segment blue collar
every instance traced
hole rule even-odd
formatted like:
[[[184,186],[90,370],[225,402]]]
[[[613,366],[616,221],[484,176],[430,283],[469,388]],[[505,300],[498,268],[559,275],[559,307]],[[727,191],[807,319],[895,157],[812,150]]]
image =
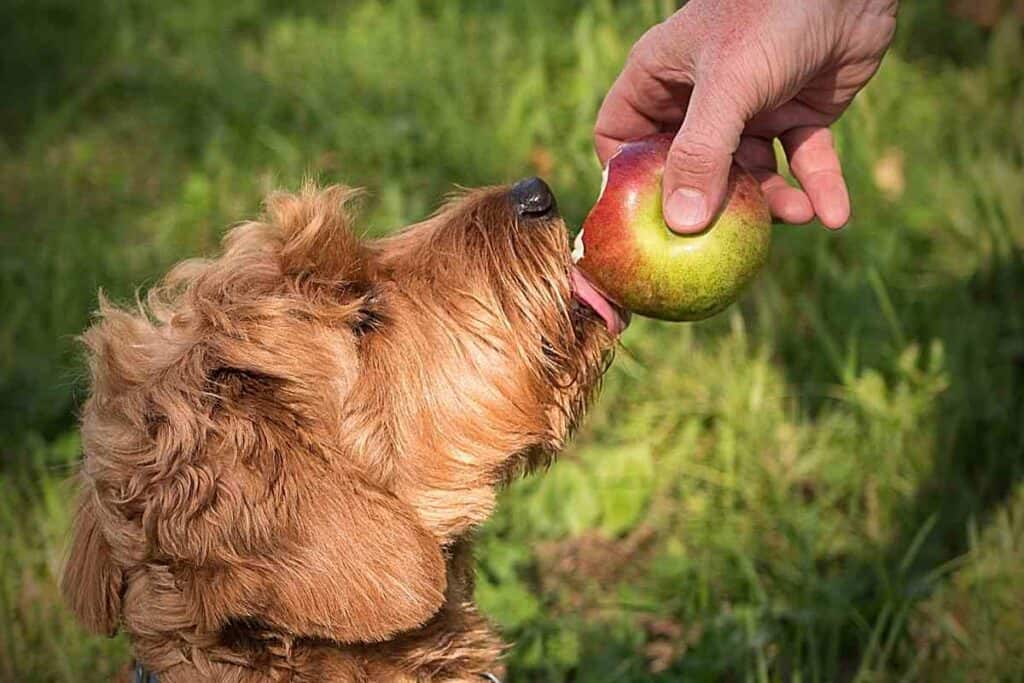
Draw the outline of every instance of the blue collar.
[[[159,683],[156,675],[146,670],[142,663],[136,662],[134,673],[133,683]]]

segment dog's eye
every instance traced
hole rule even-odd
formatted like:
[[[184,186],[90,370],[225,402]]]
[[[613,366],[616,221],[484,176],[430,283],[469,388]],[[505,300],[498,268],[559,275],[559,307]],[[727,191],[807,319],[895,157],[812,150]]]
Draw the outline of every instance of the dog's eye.
[[[383,326],[384,320],[379,293],[372,289],[364,295],[359,309],[351,322],[351,328],[358,338],[379,330]]]

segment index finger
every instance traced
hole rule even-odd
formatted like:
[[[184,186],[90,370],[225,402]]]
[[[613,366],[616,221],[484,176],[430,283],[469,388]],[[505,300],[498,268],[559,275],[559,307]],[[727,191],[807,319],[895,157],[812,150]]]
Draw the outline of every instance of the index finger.
[[[662,58],[659,54],[659,42],[664,35],[658,26],[654,26],[635,45],[621,72],[609,90],[598,113],[594,131],[594,146],[603,165],[622,143],[659,132],[675,132],[683,121],[692,91],[692,79],[664,66]]]
[[[624,142],[660,132],[663,124],[645,113],[638,103],[634,70],[628,64],[609,91],[599,110],[594,130],[594,144],[597,155],[603,165],[617,149]]]

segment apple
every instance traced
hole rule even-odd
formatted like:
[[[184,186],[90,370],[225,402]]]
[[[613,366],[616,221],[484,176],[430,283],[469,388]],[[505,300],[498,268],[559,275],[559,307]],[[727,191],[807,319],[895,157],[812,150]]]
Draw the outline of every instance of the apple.
[[[662,174],[673,136],[661,134],[623,144],[606,164],[601,192],[576,239],[573,257],[577,268],[593,286],[613,302],[636,314],[672,321],[694,321],[710,317],[732,304],[769,257],[771,225],[769,210],[755,178],[734,163],[730,172],[726,203],[709,228],[697,234],[683,235],[672,232],[664,222],[662,210]]]

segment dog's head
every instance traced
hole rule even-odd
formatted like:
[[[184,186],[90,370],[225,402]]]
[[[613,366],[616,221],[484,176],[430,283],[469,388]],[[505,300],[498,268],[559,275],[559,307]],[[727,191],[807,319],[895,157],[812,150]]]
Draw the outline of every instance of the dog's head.
[[[392,473],[394,486],[440,534],[450,536],[485,518],[490,511],[494,486],[514,473],[547,461],[560,447],[579,419],[606,366],[614,339],[624,326],[624,315],[593,290],[572,265],[567,230],[548,185],[535,177],[512,185],[471,190],[452,198],[437,214],[390,237],[365,244],[364,290],[368,292],[370,326],[363,323],[351,349],[363,371],[349,405],[367,406],[352,416],[361,422],[371,415],[387,427],[395,452],[388,462],[403,464]],[[364,456],[369,463],[379,458],[379,441]]]
[[[445,587],[443,549],[490,514],[497,486],[515,473],[548,461],[576,425],[605,368],[624,317],[573,269],[567,232],[548,186],[534,178],[512,185],[466,191],[453,198],[434,216],[383,239],[360,239],[344,206],[354,192],[341,188],[272,195],[264,219],[235,228],[218,259],[187,262],[174,269],[139,312],[102,306],[102,318],[85,336],[92,366],[93,394],[83,411],[85,497],[65,588],[78,612],[95,627],[108,630],[121,618],[135,635],[155,632],[153,614],[170,614],[169,622],[210,634],[242,619],[274,625],[293,633],[350,641],[376,640],[420,623],[437,608]],[[162,634],[152,643],[155,661],[177,657]]]

